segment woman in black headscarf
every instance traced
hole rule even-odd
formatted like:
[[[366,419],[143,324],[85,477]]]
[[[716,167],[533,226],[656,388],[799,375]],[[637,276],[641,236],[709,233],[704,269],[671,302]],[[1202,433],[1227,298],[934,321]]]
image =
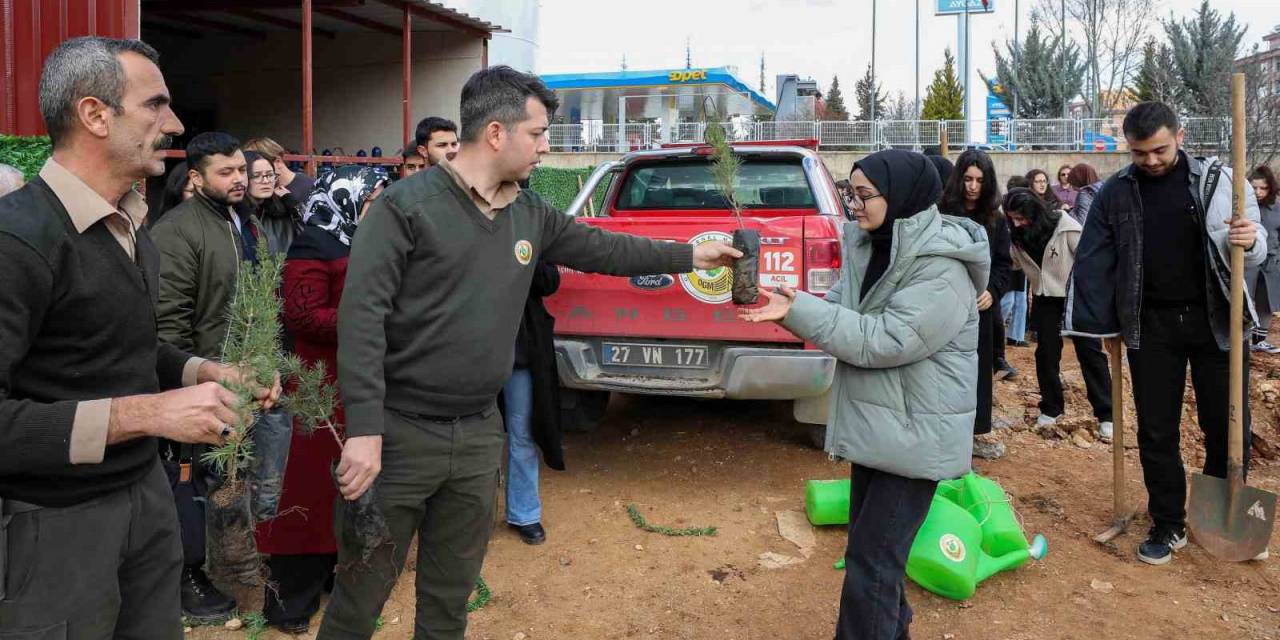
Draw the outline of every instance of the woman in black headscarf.
[[[774,321],[838,359],[825,447],[829,455],[851,461],[850,522],[836,639],[891,640],[907,637],[912,614],[905,597],[903,581],[908,553],[930,507],[938,481],[961,476],[970,469],[971,430],[976,402],[978,315],[974,299],[986,283],[989,261],[985,232],[972,221],[940,215],[935,205],[942,190],[935,167],[919,153],[887,149],[855,163],[850,179],[854,224],[846,225],[842,277],[823,299],[785,287],[761,293],[768,301],[764,308],[742,310],[741,317],[751,322]]]
[[[337,359],[337,310],[343,291],[351,240],[364,213],[391,178],[383,167],[350,165],[336,168],[322,178],[306,201],[301,233],[292,241],[284,267],[281,288],[284,300],[284,327],[293,342],[293,352],[309,366],[324,363],[326,384],[336,385]],[[339,459],[342,451],[334,439],[325,434],[308,435],[294,428],[278,517],[257,527],[258,551],[271,556],[268,565],[273,583],[265,589],[264,613],[270,625],[291,634],[306,633],[311,616],[318,610],[322,592],[333,574],[337,547],[333,532],[333,512],[338,493],[330,474],[331,465]],[[340,397],[332,420],[337,426],[346,422]]]
[[[954,164],[946,158],[941,156],[928,155],[927,158],[934,166],[938,173],[941,184],[945,187],[954,171]]]

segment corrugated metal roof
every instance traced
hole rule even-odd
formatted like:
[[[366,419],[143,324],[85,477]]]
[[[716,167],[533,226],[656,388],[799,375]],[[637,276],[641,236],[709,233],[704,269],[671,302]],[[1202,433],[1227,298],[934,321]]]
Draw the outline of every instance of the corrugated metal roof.
[[[313,25],[318,35],[356,31],[398,32],[401,28],[402,8],[407,3],[419,18],[414,23],[414,32],[450,30],[463,30],[488,34],[507,32],[503,27],[431,0],[315,0],[313,7]],[[163,28],[183,29],[200,28],[250,35],[272,32],[295,31],[299,28],[300,10],[296,3],[279,1],[251,2],[240,0],[142,0],[142,18]],[[220,24],[230,28],[219,29]]]
[[[427,11],[450,17],[469,24],[473,27],[495,33],[506,33],[510,31],[497,24],[492,23],[458,10],[447,7],[441,3],[428,0],[408,0],[413,4]]]

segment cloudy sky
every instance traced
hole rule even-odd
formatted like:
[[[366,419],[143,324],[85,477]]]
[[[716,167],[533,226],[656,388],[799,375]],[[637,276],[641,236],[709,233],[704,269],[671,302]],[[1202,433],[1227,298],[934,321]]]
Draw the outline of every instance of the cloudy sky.
[[[647,0],[625,3],[619,0],[541,0],[536,62],[539,74],[619,70],[624,54],[630,69],[683,68],[686,37],[692,42],[692,59],[694,67],[737,66],[741,78],[757,87],[761,53],[766,57],[767,97],[773,99],[773,76],[785,72],[815,78],[825,92],[833,75],[839,75],[847,97],[871,60],[871,0]],[[876,39],[877,74],[890,94],[902,90],[910,100],[914,91],[915,47],[915,14],[908,0],[878,0]],[[971,16],[969,44],[972,86],[981,87],[979,71],[991,75],[994,69],[993,41],[1003,42],[1013,37],[1015,16],[1020,14],[1020,28],[1025,34],[1035,0],[994,0],[995,13]],[[942,64],[944,47],[957,48],[957,18],[932,15],[938,0],[920,0],[919,78],[921,99],[935,69]],[[1280,22],[1275,0],[1213,0],[1219,12],[1234,12],[1239,22],[1248,25],[1244,47],[1247,51]],[[1199,6],[1199,0],[1157,0],[1158,16],[1188,16]],[[980,117],[986,89],[971,93],[972,117]]]

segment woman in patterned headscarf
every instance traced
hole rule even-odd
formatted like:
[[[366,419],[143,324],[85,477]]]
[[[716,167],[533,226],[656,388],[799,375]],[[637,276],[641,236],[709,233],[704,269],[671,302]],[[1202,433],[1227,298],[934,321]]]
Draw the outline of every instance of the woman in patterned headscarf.
[[[336,168],[321,179],[303,207],[303,229],[290,247],[283,274],[284,326],[294,340],[294,351],[306,364],[324,363],[327,383],[336,386],[337,311],[343,287],[352,237],[367,208],[389,182],[389,174],[382,167],[353,165]],[[311,616],[318,610],[321,595],[334,570],[337,546],[332,530],[333,512],[337,491],[330,475],[331,464],[340,458],[341,448],[329,434],[304,435],[295,428],[285,475],[280,516],[257,527],[258,551],[270,555],[269,566],[272,584],[266,588],[264,614],[271,625],[289,633],[306,633]],[[339,426],[345,421],[340,401],[333,422]]]

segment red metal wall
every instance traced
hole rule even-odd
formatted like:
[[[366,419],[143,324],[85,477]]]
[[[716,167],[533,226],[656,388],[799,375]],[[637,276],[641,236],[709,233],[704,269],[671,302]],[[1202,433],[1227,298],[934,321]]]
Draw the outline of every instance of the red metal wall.
[[[22,135],[39,135],[45,133],[38,103],[38,84],[44,58],[60,43],[69,38],[86,35],[98,35],[121,38],[135,38],[139,36],[140,0],[0,0],[0,133]]]

